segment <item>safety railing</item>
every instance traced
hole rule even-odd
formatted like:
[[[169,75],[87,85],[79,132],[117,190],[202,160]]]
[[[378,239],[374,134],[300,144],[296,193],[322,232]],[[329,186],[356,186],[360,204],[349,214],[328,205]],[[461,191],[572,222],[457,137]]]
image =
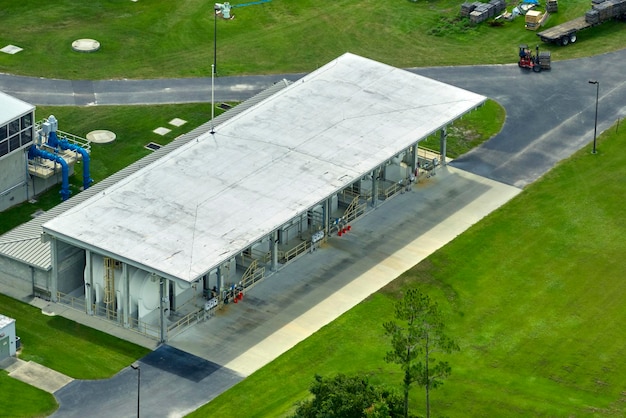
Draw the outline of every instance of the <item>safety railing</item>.
[[[57,291],[57,302],[70,307],[74,309],[86,312],[86,308],[85,301],[84,297],[80,297],[80,298],[65,294],[61,292]]]
[[[295,247],[289,250],[285,251],[280,251],[278,255],[280,260],[284,263],[291,260],[299,255],[304,253],[308,250],[311,245],[309,241],[303,241]]]
[[[86,139],[57,129],[57,136],[61,139],[67,139],[68,142],[81,147],[85,149],[90,153],[91,145],[90,141]],[[47,122],[47,119],[35,122],[35,131],[38,132],[42,127],[43,123]]]

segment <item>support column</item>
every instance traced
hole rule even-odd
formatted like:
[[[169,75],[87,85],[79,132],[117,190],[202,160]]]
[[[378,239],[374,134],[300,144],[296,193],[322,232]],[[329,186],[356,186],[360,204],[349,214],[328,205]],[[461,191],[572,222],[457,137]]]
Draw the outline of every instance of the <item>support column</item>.
[[[167,279],[160,277],[159,283],[160,309],[160,343],[165,343],[167,340],[167,325],[166,321],[165,310],[169,305],[168,300],[166,296]]]
[[[218,265],[216,274],[217,280],[218,297],[221,302],[222,299],[223,279],[222,274],[222,267]]]
[[[130,280],[128,270],[128,266],[126,263],[122,263],[122,267],[123,293],[122,297],[123,311],[123,325],[126,329],[130,327],[130,310],[131,306],[130,295]]]
[[[93,302],[92,304],[94,288],[93,287],[93,280],[92,257],[92,252],[88,250],[85,250],[86,260],[85,275],[86,273],[85,282],[85,301],[86,313],[89,315],[93,315]]]
[[[418,166],[418,142],[411,147],[412,158],[411,165],[411,170],[414,174]]]
[[[330,225],[330,215],[331,198],[329,197],[324,201],[323,208],[323,227],[325,235],[326,236],[328,236]]]
[[[445,166],[446,164],[446,157],[447,151],[446,153],[447,141],[447,127],[444,126],[441,130],[440,133],[440,162],[441,166]]]
[[[372,173],[372,207],[376,207],[378,203],[378,191],[379,185],[378,178],[380,174],[381,170],[378,166]]]
[[[58,255],[57,242],[56,238],[50,236],[49,238],[51,254],[51,266],[52,268],[50,276],[50,280],[48,284],[48,291],[50,292],[51,302],[57,302],[58,300],[57,294],[58,284],[58,266],[59,264],[58,259]]]
[[[276,271],[278,267],[278,230],[271,232],[270,241],[271,263],[271,271]]]

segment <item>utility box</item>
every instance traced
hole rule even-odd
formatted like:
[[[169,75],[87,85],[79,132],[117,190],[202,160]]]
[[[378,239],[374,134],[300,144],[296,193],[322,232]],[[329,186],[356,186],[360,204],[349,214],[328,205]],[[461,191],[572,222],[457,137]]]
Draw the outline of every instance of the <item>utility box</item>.
[[[0,314],[0,361],[8,357],[16,355],[16,341],[15,320]]]

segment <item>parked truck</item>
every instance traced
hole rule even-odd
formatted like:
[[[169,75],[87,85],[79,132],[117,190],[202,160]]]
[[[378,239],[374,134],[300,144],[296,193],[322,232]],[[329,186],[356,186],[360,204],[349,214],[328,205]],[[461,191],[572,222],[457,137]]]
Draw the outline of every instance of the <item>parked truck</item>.
[[[550,28],[538,33],[537,34],[543,42],[550,43],[554,43],[565,46],[571,43],[575,43],[578,37],[577,33],[582,30],[604,23],[612,19],[622,19],[626,18],[626,0],[592,0],[592,9],[586,12],[584,16],[575,19]]]

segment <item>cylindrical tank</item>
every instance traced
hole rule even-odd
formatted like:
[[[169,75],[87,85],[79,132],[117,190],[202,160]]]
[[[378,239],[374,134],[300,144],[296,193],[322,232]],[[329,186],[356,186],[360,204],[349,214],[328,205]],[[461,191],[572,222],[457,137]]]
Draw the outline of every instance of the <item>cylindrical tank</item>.
[[[159,300],[159,278],[154,276],[147,272],[133,267],[129,267],[130,288],[131,298],[131,316],[137,311],[137,318],[141,320],[156,310],[160,309]]]

